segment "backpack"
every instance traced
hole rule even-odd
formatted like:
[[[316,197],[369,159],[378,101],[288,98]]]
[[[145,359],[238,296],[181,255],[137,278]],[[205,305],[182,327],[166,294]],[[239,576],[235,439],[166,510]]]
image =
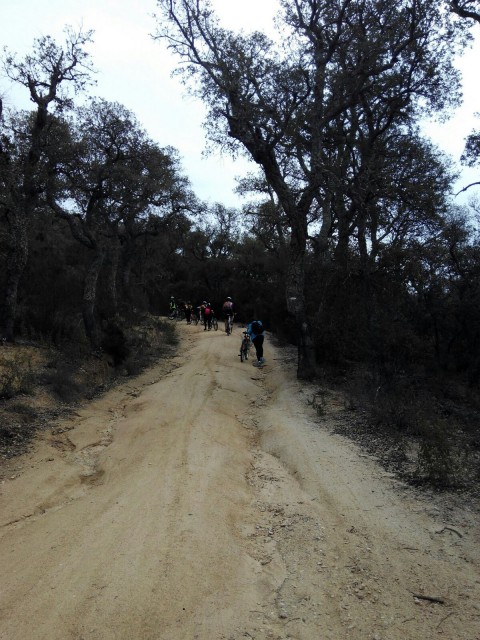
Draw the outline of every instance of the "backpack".
[[[256,320],[252,322],[251,327],[252,332],[256,335],[260,335],[263,331],[263,327],[261,322],[257,320]]]
[[[223,310],[226,311],[231,310],[233,307],[233,303],[230,301],[226,301],[223,305]]]
[[[210,307],[205,307],[204,312],[203,312],[205,316],[209,316],[211,312],[211,311]]]

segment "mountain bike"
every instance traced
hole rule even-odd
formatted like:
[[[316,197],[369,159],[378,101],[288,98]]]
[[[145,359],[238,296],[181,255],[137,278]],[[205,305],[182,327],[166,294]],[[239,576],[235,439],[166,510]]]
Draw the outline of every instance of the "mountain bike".
[[[214,330],[217,331],[218,329],[218,321],[216,317],[214,316],[213,316],[211,325]]]
[[[186,319],[185,313],[183,309],[179,309],[175,311],[173,315],[172,314],[169,316],[171,320],[172,319],[178,321],[182,321]]]
[[[230,335],[232,332],[232,324],[233,320],[232,316],[228,315],[227,315],[225,319],[225,331],[227,335]]]
[[[247,331],[243,332],[243,336],[241,344],[240,351],[239,355],[241,359],[241,362],[248,360],[251,343],[250,335],[249,335]]]
[[[193,324],[197,325],[200,324],[198,323],[203,324],[204,319],[203,316],[202,307],[200,306],[195,309],[194,308],[194,313],[192,315],[192,320]]]

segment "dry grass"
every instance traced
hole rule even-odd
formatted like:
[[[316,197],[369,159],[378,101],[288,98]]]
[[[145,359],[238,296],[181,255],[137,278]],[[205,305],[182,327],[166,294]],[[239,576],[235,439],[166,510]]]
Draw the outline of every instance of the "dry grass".
[[[129,376],[138,375],[157,360],[171,354],[177,342],[174,326],[151,316],[144,316],[136,326],[124,331],[124,344],[106,344],[107,348],[94,354],[76,344],[66,345],[60,350],[47,345],[35,344],[19,344],[0,347],[0,458],[9,458],[25,452],[37,431],[46,427],[60,415],[66,415],[76,406],[97,396]],[[119,358],[120,351],[124,356]]]

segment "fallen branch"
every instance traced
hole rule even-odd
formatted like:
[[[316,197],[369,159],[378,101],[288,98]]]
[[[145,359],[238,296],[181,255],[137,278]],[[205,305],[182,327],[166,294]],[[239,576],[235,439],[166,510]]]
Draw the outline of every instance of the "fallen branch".
[[[457,530],[452,527],[446,526],[444,526],[441,530],[436,532],[437,534],[441,534],[446,530],[450,531],[456,534],[461,538],[463,538],[463,535]]]
[[[436,628],[438,629],[443,623],[446,620],[451,616],[452,616],[454,612],[452,611],[443,618],[438,624]]]
[[[445,604],[445,600],[442,598],[434,596],[429,596],[412,592],[411,592],[414,597],[418,599],[424,600],[435,603],[441,604]]]

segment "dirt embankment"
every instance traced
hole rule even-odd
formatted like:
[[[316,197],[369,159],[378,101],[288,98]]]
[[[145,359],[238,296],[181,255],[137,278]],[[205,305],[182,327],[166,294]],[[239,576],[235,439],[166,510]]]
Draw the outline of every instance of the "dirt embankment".
[[[0,639],[5,640],[240,640],[244,638],[318,640],[429,640],[435,638],[478,640],[480,636],[480,589],[478,513],[450,502],[421,500],[381,469],[350,442],[329,432],[328,417],[344,410],[341,401],[328,400],[321,426],[306,400],[313,390],[296,382],[288,353],[266,344],[267,367],[259,371],[237,357],[240,329],[232,336],[181,325],[181,357],[153,369],[89,404],[66,422],[43,434],[32,452],[12,462],[2,486],[0,562],[3,577],[0,600]]]

